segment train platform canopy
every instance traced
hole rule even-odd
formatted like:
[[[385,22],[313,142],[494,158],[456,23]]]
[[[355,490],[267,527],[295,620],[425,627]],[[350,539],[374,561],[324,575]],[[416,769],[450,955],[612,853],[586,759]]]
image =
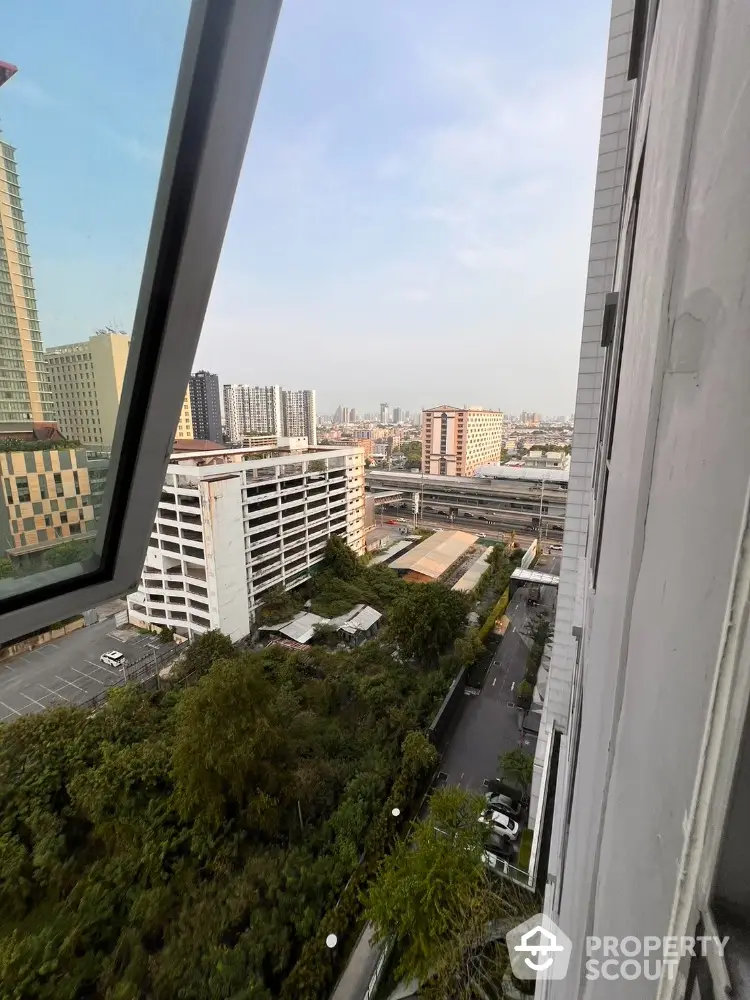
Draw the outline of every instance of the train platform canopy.
[[[519,569],[514,571],[510,578],[511,582],[517,585],[526,585],[526,584],[557,587],[559,584],[559,576],[528,569]]]
[[[477,536],[460,530],[436,532],[417,545],[408,552],[391,562],[391,568],[407,574],[407,580],[438,580],[477,540]]]

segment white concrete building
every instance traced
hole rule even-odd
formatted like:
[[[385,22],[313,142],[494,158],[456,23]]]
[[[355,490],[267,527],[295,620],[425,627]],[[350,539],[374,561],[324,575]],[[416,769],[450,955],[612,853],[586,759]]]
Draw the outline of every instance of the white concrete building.
[[[750,628],[750,451],[746,446],[750,427],[750,180],[750,6],[728,0],[613,0],[557,618],[534,776],[532,869],[539,860],[537,888],[544,894],[544,909],[574,943],[566,979],[537,981],[538,1000],[693,1000],[746,995],[750,978],[750,875],[745,846],[750,838]],[[655,979],[587,976],[587,938],[678,938],[713,934],[730,937],[725,953],[683,954],[674,971],[662,964]]]
[[[364,454],[360,448],[285,448],[283,442],[270,457],[267,449],[192,453],[171,456],[139,587],[128,599],[130,621],[137,626],[171,626],[179,635],[190,636],[215,628],[237,640],[247,634],[265,592],[273,586],[295,587],[309,578],[311,567],[322,559],[328,537],[339,534],[358,555],[365,553]]]
[[[245,384],[224,384],[223,389],[224,417],[228,435],[233,445],[241,442],[243,438],[252,433],[283,435],[281,412],[281,390],[279,386],[253,386]]]
[[[282,434],[287,437],[306,437],[313,447],[317,442],[317,429],[316,396],[315,391],[308,389],[297,390],[281,389],[281,414]]]
[[[570,466],[570,456],[564,452],[558,451],[552,451],[532,450],[522,458],[523,465],[530,468],[553,469],[568,470]]]

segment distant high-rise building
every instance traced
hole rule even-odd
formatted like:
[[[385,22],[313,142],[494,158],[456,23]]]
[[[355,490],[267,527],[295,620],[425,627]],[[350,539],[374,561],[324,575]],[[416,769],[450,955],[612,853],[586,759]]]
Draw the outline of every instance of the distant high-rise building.
[[[389,405],[386,401],[385,403],[380,403],[379,422],[382,424],[389,424]]]
[[[278,385],[266,386],[255,386],[240,384],[231,384],[223,386],[225,418],[229,440],[236,443],[252,433],[282,435],[281,404],[281,390]]]
[[[108,450],[112,446],[131,340],[130,334],[103,328],[86,341],[46,349],[46,358],[54,406],[62,434],[67,438]],[[175,433],[176,438],[192,439],[193,433],[189,395],[187,391]]]
[[[306,389],[298,390],[281,389],[281,407],[282,435],[288,437],[307,437],[309,445],[316,445],[317,441],[316,397],[315,390]]]
[[[15,148],[0,137],[0,229],[0,338],[3,348],[0,364],[0,422],[51,421],[56,418],[40,329],[15,156]],[[17,72],[16,67],[0,62],[0,87]]]
[[[349,412],[349,423],[356,423],[357,419],[356,408],[352,407]]]
[[[479,466],[499,461],[502,453],[503,412],[485,410],[480,408],[460,408],[444,405],[423,411],[422,432],[422,470],[425,474],[463,476],[472,476]]]
[[[108,329],[99,331],[86,341],[49,348],[45,351],[54,405],[61,431],[65,437],[87,444],[93,444],[108,448],[112,445],[131,339],[129,334]]]
[[[190,404],[192,412],[193,428],[193,438],[199,440],[207,440],[219,443],[223,441],[219,382],[218,375],[202,370],[190,375],[189,386]]]
[[[339,424],[344,422],[343,409],[340,404],[336,409],[333,415],[333,424]]]
[[[393,423],[398,424],[402,422],[402,412],[400,407],[394,407],[393,412]]]

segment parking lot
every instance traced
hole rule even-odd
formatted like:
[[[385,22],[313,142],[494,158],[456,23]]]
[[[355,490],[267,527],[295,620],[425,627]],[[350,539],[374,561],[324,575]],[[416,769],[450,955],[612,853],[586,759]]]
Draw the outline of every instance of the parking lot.
[[[123,679],[123,671],[100,663],[100,654],[117,649],[132,664],[154,654],[160,647],[158,637],[139,633],[133,629],[116,629],[113,618],[109,618],[0,664],[0,723],[61,704],[81,704]]]

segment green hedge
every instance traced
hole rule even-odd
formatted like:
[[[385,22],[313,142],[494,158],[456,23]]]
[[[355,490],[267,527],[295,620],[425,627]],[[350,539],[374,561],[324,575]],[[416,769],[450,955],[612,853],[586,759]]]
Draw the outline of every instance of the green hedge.
[[[531,850],[533,839],[533,829],[527,828],[522,831],[520,839],[518,859],[518,867],[522,870],[528,872],[529,868]]]
[[[495,623],[503,614],[507,608],[510,599],[509,588],[506,587],[498,601],[490,611],[484,623],[480,629],[478,635],[480,641],[485,642],[494,627]]]

